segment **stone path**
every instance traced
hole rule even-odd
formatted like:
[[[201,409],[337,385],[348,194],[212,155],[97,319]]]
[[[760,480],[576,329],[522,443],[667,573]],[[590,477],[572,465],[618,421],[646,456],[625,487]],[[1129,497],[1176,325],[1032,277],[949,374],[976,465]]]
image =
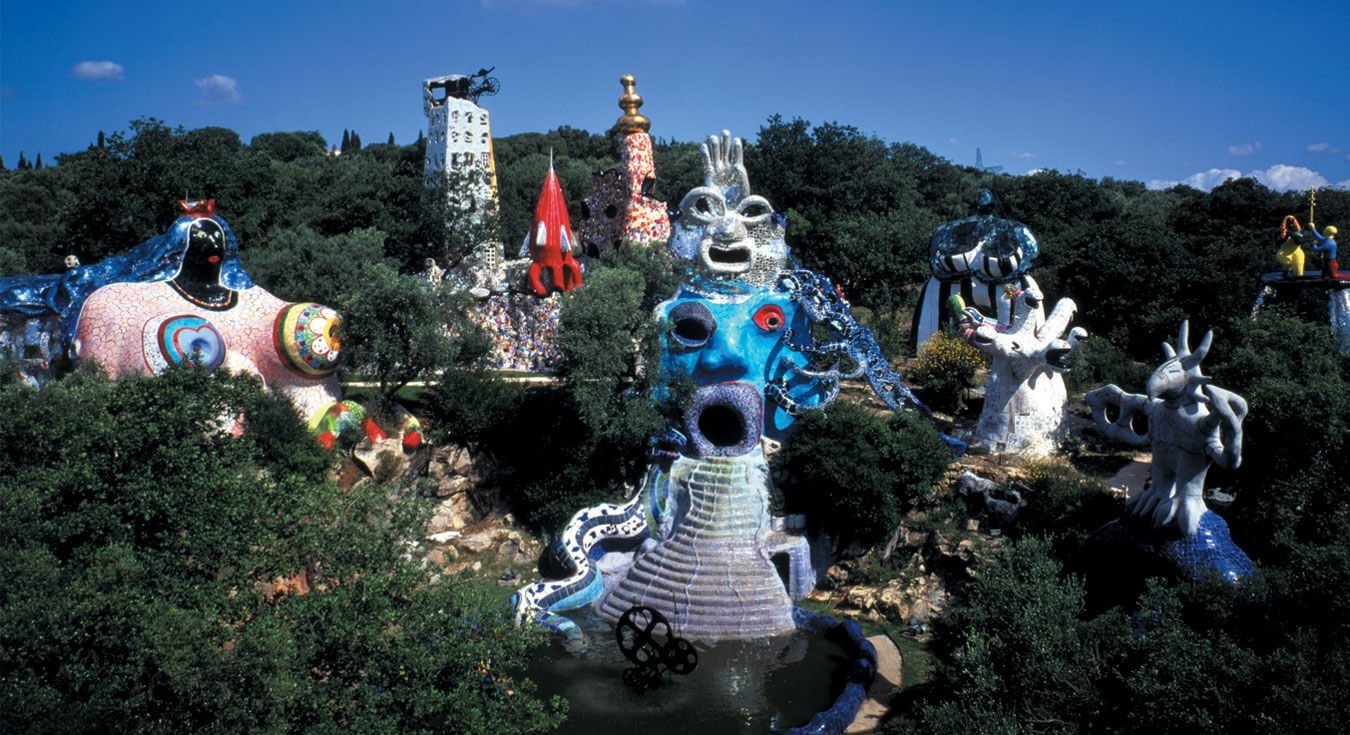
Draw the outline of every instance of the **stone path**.
[[[1131,461],[1105,482],[1111,490],[1125,497],[1129,497],[1138,493],[1144,486],[1145,481],[1149,479],[1151,472],[1152,453],[1135,454]]]
[[[868,697],[863,703],[853,722],[845,732],[849,734],[866,735],[875,732],[877,727],[889,711],[893,692],[901,683],[901,656],[894,642],[887,635],[875,635],[867,639],[875,646],[877,653],[877,675],[868,692]]]

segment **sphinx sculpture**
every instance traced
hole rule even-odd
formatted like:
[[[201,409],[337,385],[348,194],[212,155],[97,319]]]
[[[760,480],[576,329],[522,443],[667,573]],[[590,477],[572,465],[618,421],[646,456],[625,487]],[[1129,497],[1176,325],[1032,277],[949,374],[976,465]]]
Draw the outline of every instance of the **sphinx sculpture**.
[[[1012,324],[1005,327],[985,317],[973,307],[962,308],[958,329],[963,338],[992,359],[983,408],[971,441],[971,451],[978,453],[1019,453],[1031,456],[1051,454],[1067,431],[1066,390],[1062,374],[1070,368],[1068,360],[1074,348],[1087,334],[1079,327],[1068,330],[1077,305],[1070,299],[1060,299],[1047,319],[1044,309],[1044,298],[1036,282],[1028,275],[1023,278],[1027,287],[1008,296],[1014,303]],[[961,297],[953,296],[959,306]]]
[[[1251,573],[1255,566],[1230,539],[1226,523],[1206,507],[1203,494],[1206,475],[1212,463],[1226,469],[1236,469],[1242,461],[1243,425],[1248,406],[1241,396],[1214,386],[1199,368],[1212,343],[1212,333],[1207,332],[1193,352],[1189,344],[1189,322],[1182,321],[1175,347],[1163,343],[1165,360],[1148,379],[1145,394],[1127,393],[1112,383],[1085,395],[1096,424],[1108,438],[1137,446],[1151,446],[1153,457],[1150,484],[1127,501],[1127,514],[1145,530],[1138,535],[1186,574],[1193,577],[1213,572],[1233,581]],[[1143,413],[1148,419],[1148,431],[1140,434],[1131,423],[1136,415]]]
[[[87,267],[75,265],[64,276],[4,279],[5,314],[40,313],[59,332],[63,355],[76,361],[96,361],[111,374],[158,374],[173,364],[209,371],[221,368],[258,375],[269,388],[288,397],[311,426],[318,423],[341,398],[335,372],[341,354],[340,317],[331,309],[315,303],[287,303],[255,285],[238,261],[239,247],[227,223],[215,213],[215,200],[180,202],[182,214],[167,231],[126,253]]]

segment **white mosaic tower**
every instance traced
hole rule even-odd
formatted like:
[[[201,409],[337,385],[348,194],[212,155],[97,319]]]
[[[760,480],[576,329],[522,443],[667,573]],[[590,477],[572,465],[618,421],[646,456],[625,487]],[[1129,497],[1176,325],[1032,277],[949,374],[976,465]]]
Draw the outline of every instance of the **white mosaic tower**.
[[[438,185],[448,176],[475,175],[476,179],[467,200],[454,202],[477,212],[486,211],[490,202],[495,207],[496,187],[495,166],[490,128],[489,113],[472,100],[472,78],[461,75],[450,75],[423,80],[424,111],[428,124],[424,170],[428,185]]]

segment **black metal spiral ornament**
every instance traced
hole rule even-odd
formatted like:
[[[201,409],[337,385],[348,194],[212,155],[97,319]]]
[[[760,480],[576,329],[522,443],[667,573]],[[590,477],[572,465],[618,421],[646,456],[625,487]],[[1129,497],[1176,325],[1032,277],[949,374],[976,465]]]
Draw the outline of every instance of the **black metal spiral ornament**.
[[[621,616],[616,626],[616,640],[623,655],[633,665],[623,672],[623,682],[635,692],[641,694],[661,686],[668,673],[687,675],[697,667],[698,657],[696,648],[688,640],[675,636],[667,619],[655,609],[645,606],[633,606]]]

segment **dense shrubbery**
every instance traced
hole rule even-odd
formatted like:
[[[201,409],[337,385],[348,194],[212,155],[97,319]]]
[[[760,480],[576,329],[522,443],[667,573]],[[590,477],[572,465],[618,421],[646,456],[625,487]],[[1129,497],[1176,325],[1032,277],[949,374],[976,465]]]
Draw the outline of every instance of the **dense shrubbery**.
[[[1052,459],[1024,462],[1018,484],[1023,485],[1026,504],[1020,511],[1012,528],[1018,536],[1038,535],[1055,539],[1060,550],[1072,550],[1100,526],[1118,516],[1122,509],[1120,501],[1108,494],[1104,484],[1098,479],[1082,474],[1064,461]]]
[[[431,581],[429,572],[405,556],[404,541],[420,527],[425,509],[370,482],[344,492],[326,478],[331,455],[321,454],[284,399],[265,394],[256,381],[173,370],[158,378],[109,381],[85,370],[36,392],[12,384],[0,392],[0,616],[0,730],[7,732],[383,732],[416,730],[495,734],[534,731],[557,721],[557,703],[541,702],[517,676],[536,638],[521,633],[484,597],[458,580]],[[271,594],[269,582],[305,573],[309,594]],[[223,417],[242,416],[246,432],[236,439],[221,430]],[[489,659],[503,689],[485,685],[478,664]]]
[[[620,497],[639,478],[646,462],[647,440],[667,425],[662,406],[651,403],[652,389],[661,377],[655,304],[675,291],[674,278],[663,250],[621,248],[592,263],[585,286],[564,296],[558,336],[563,356],[561,367],[562,387],[519,390],[477,370],[454,370],[443,377],[427,405],[443,427],[444,437],[490,452],[503,466],[502,480],[508,501],[518,518],[542,531],[557,532],[572,514],[590,504]]]
[[[985,365],[985,358],[979,350],[962,339],[945,332],[939,332],[922,345],[908,377],[912,380],[933,407],[947,409],[960,409],[964,404],[965,394],[973,385],[976,372]]]
[[[1210,371],[1218,385],[1245,396],[1251,409],[1245,425],[1245,446],[1243,467],[1212,479],[1211,483],[1236,485],[1240,492],[1233,509],[1235,530],[1253,552],[1282,558],[1300,544],[1343,545],[1350,536],[1350,496],[1345,490],[1350,471],[1350,357],[1338,354],[1325,324],[1311,323],[1279,312],[1268,312],[1255,320],[1241,320],[1233,331],[1233,345],[1228,346]]]
[[[1088,618],[1082,583],[1065,574],[1046,543],[1032,539],[1016,543],[982,570],[965,603],[943,622],[938,640],[941,665],[937,681],[906,692],[898,717],[885,726],[885,733],[950,732],[979,733],[1096,732],[1115,733],[1264,732],[1338,733],[1350,726],[1350,697],[1344,685],[1350,678],[1350,633],[1341,596],[1350,568],[1346,555],[1305,557],[1239,587],[1217,582],[1177,588],[1151,587],[1128,612],[1116,609]]]
[[[799,420],[793,439],[784,450],[783,465],[789,479],[782,489],[785,509],[790,513],[804,513],[844,544],[856,543],[866,547],[883,540],[896,526],[907,511],[928,497],[933,485],[953,459],[951,451],[937,435],[932,425],[908,411],[883,416],[857,404],[841,401],[821,411],[807,413]]]
[[[1093,335],[1082,341],[1075,349],[1072,368],[1066,377],[1067,386],[1071,393],[1085,392],[1107,384],[1115,384],[1130,392],[1142,392],[1146,380],[1151,371],[1148,365],[1131,361],[1128,355],[1121,348],[1101,337]]]

